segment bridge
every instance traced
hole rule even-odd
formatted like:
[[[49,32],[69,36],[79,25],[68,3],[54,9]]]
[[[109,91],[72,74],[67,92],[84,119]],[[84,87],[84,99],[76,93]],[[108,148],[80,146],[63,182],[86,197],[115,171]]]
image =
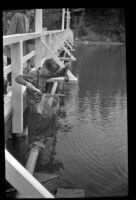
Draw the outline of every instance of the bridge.
[[[35,16],[35,32],[31,33],[10,35],[3,36],[3,47],[10,45],[11,47],[11,65],[4,66],[4,78],[6,78],[8,73],[12,72],[12,76],[11,89],[4,97],[4,113],[5,135],[7,131],[7,137],[5,140],[5,145],[6,147],[6,142],[9,137],[14,134],[18,137],[28,134],[23,124],[24,120],[24,112],[27,108],[26,93],[26,87],[16,83],[15,81],[15,77],[23,73],[23,67],[26,62],[32,58],[34,58],[35,66],[34,66],[36,70],[40,66],[42,66],[45,60],[52,57],[61,68],[65,67],[64,62],[66,60],[71,60],[75,61],[77,59],[72,55],[71,51],[73,51],[74,37],[72,30],[70,28],[70,14],[69,9],[62,9],[62,25],[61,30],[57,30],[49,31],[42,27],[42,9],[36,9]],[[6,176],[6,180],[17,190],[19,195],[20,194],[24,196],[22,197],[55,198],[50,192],[37,181],[32,174],[27,171],[5,148],[5,158]],[[28,40],[35,40],[35,49],[28,53],[27,55],[23,56],[23,42]],[[63,81],[65,78],[60,77],[56,78],[52,78],[48,80],[53,82],[51,93],[55,94],[58,85],[58,81]],[[77,81],[77,79],[69,69],[68,74],[70,81]],[[65,53],[63,57],[60,57],[58,52],[62,49]]]

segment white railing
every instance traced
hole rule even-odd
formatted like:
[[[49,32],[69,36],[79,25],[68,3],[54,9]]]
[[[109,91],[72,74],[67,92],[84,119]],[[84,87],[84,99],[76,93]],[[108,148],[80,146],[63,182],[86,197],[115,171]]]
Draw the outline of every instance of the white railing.
[[[40,33],[17,34],[16,35],[4,36],[3,39],[3,45],[5,46],[10,45],[11,47],[11,65],[5,66],[4,69],[4,77],[9,73],[12,71],[12,94],[14,94],[12,101],[13,102],[9,102],[9,106],[11,109],[11,107],[15,108],[13,119],[13,133],[19,133],[23,132],[23,110],[24,112],[23,105],[23,100],[22,102],[24,91],[25,93],[25,87],[18,84],[16,84],[15,79],[16,76],[22,74],[23,72],[23,64],[30,59],[35,56],[35,68],[39,67],[40,66],[44,63],[46,59],[52,57],[53,55],[46,49],[42,43],[46,43],[53,52],[53,53],[57,54],[58,49],[61,48],[66,40],[69,40],[69,35],[72,39],[71,34],[71,30],[58,30],[54,31],[48,31]],[[36,41],[35,50],[31,51],[31,52],[24,56],[22,54],[23,51],[23,47],[22,42],[32,39],[31,40],[35,39]],[[60,42],[59,41],[58,43],[56,38],[58,38]]]
[[[59,59],[56,54],[59,48],[63,47],[63,43],[67,40],[72,43],[73,41],[73,32],[69,29],[64,30],[46,31],[42,31],[42,9],[36,9],[36,33],[19,34],[6,36],[3,36],[3,46],[11,45],[11,65],[5,66],[4,69],[4,77],[12,71],[12,91],[4,97],[4,119],[7,119],[7,116],[12,113],[12,133],[17,133],[21,135],[23,132],[23,120],[24,102],[25,86],[15,83],[15,77],[23,73],[23,64],[33,57],[35,56],[35,68],[42,66],[43,62],[49,57],[53,57],[60,66],[64,68],[64,65]],[[47,191],[24,167],[17,162],[13,156],[5,149],[6,175],[6,180],[12,185],[23,195],[27,197],[50,198],[54,198],[54,196]],[[23,57],[23,42],[29,40],[35,39],[35,49],[28,54]],[[59,40],[59,42],[56,42],[56,36]],[[69,74],[72,75],[69,70]]]
[[[31,174],[6,150],[8,149],[5,149],[5,162],[6,176],[6,180],[18,191],[19,195],[19,197],[24,198],[54,198],[54,196],[43,186]]]

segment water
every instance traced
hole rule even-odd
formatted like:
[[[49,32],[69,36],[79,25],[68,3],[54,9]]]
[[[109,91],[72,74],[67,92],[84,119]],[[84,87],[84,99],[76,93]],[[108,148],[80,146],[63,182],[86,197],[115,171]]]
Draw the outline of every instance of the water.
[[[115,46],[94,45],[90,46],[83,46],[77,47],[75,54],[77,61],[72,63],[72,71],[79,79],[78,83],[68,83],[65,87],[65,102],[63,106],[62,105],[57,118],[56,135],[53,146],[52,157],[49,162],[46,162],[46,153],[39,157],[38,163],[35,170],[56,173],[60,175],[60,187],[85,189],[85,193],[86,197],[121,196],[127,195],[128,187],[128,163],[127,132],[127,107],[126,84],[126,61],[125,46]],[[23,163],[25,151],[21,152],[27,141],[23,139],[16,147],[16,154],[13,150],[13,144],[9,143],[9,148],[22,163]]]

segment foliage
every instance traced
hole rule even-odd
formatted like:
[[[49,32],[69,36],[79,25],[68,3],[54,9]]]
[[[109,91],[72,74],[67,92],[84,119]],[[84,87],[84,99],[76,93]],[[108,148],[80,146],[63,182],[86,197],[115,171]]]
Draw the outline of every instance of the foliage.
[[[72,28],[73,28],[75,33],[76,33],[76,37],[81,37],[86,36],[86,38],[91,38],[91,32],[93,31],[92,37],[94,38],[94,33],[97,35],[101,35],[101,38],[103,38],[113,40],[116,38],[116,40],[123,41],[125,41],[125,24],[124,9],[116,8],[91,8],[87,9],[86,7],[84,15],[82,19],[82,23],[80,22],[81,16],[81,12],[79,12],[78,16],[73,14],[73,18],[75,18],[75,23],[73,23]],[[77,23],[77,19],[78,17],[78,21]]]
[[[43,27],[46,27],[48,31],[49,30],[53,30],[58,29],[56,30],[61,29],[62,17],[62,9],[43,9]]]

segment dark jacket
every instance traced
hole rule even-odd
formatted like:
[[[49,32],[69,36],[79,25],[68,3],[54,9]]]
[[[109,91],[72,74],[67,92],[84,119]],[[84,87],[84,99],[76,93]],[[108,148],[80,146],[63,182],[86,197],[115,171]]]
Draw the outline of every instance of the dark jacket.
[[[29,29],[29,25],[27,21],[27,19],[25,15],[26,14],[20,13],[16,13],[12,18],[11,22],[7,35],[16,34],[27,33]],[[11,58],[11,50],[10,46],[6,46],[4,49],[4,53],[7,57]],[[27,43],[25,43],[27,42],[23,43],[23,53],[24,55],[27,54]]]

